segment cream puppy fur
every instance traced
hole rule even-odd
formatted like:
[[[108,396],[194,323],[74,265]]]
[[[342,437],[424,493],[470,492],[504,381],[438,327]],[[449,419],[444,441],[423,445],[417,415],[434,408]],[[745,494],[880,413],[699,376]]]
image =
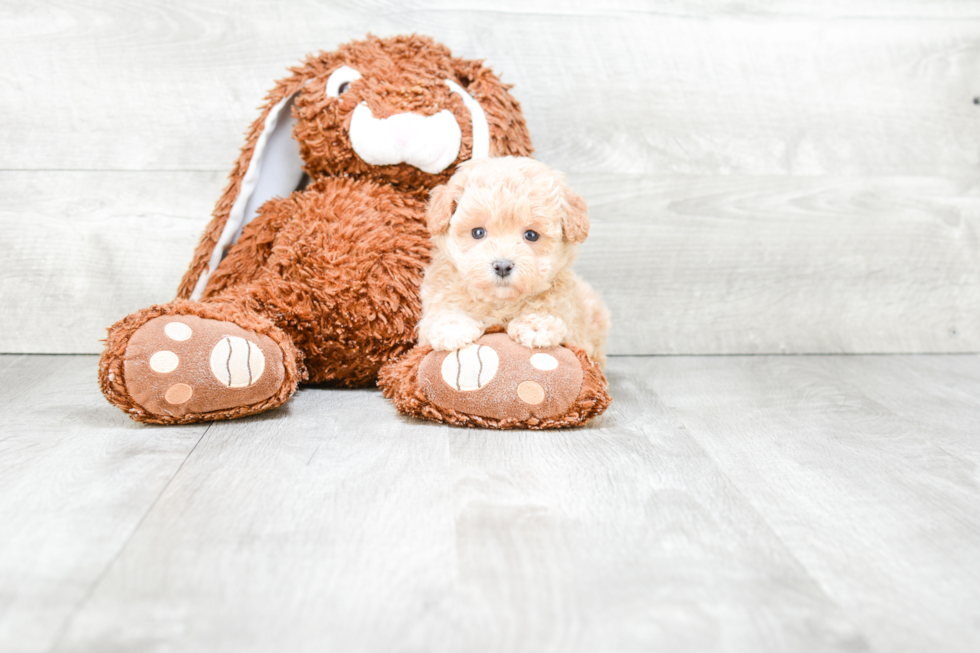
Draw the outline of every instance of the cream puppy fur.
[[[514,342],[529,348],[549,348],[563,343],[582,348],[595,362],[605,366],[605,344],[610,322],[609,313],[596,292],[571,270],[576,245],[586,240],[589,228],[586,203],[566,185],[563,175],[528,157],[507,157],[472,160],[461,165],[446,185],[433,189],[427,211],[427,225],[433,241],[432,261],[421,285],[422,314],[418,327],[420,344],[428,344],[437,350],[455,350],[475,342],[490,326],[501,325]]]

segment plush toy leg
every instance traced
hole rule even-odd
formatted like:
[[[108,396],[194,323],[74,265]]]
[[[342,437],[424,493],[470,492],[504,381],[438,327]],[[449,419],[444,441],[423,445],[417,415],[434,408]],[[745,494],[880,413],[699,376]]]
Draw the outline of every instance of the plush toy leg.
[[[244,228],[241,236],[214,273],[202,300],[244,307],[252,313],[270,317],[302,352],[309,382],[361,388],[375,383],[380,366],[412,349],[420,307],[419,290],[431,243],[424,222],[424,201],[375,182],[330,177],[317,182],[306,189],[265,203],[259,216]]]
[[[137,421],[164,424],[186,423],[239,417],[264,411],[280,405],[293,394],[304,372],[300,364],[301,356],[286,334],[261,317],[232,305],[178,300],[169,304],[153,306],[128,316],[111,327],[100,363],[100,384],[107,399]]]
[[[532,350],[516,345],[505,333],[493,333],[482,337],[469,347],[451,352],[437,352],[428,347],[419,346],[400,359],[382,368],[379,381],[385,396],[391,399],[399,411],[410,416],[463,426],[506,429],[542,429],[580,426],[604,411],[610,402],[606,380],[599,367],[580,349],[565,347]]]

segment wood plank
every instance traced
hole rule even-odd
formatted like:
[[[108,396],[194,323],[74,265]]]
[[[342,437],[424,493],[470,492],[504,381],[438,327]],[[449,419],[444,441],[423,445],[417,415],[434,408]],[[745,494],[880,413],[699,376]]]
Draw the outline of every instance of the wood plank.
[[[980,229],[980,195],[974,182],[936,178],[728,177],[573,175],[570,182],[589,201],[593,232],[583,248],[577,268],[603,294],[615,317],[609,348],[613,354],[909,352],[980,351],[980,273],[975,235]],[[0,245],[7,254],[0,262],[0,352],[97,353],[107,326],[138,308],[171,299],[224,180],[220,172],[92,172],[0,172]]]
[[[965,352],[980,350],[980,266],[976,234],[980,229],[980,196],[974,179],[908,178],[787,177],[581,176],[570,180],[589,202],[593,229],[580,257],[579,269],[601,292],[614,314],[609,350],[617,354],[659,354]]]
[[[364,651],[370,641],[388,641],[395,649],[447,595],[455,577],[453,532],[449,456],[445,428],[402,423],[378,391],[303,389],[275,414],[214,425],[116,564],[67,632],[61,650],[135,650],[169,648],[191,651],[308,650],[314,641],[319,650]]]
[[[271,645],[295,650],[314,640],[349,650],[818,650],[973,651],[980,642],[977,613],[980,525],[977,476],[980,442],[973,436],[980,379],[977,356],[613,358],[609,372],[616,403],[590,428],[561,433],[504,433],[450,429],[399,419],[376,391],[303,390],[288,406],[267,415],[214,427],[187,458],[203,427],[141,428],[98,399],[93,358],[2,356],[0,360],[0,522],[0,647],[4,650],[268,650]],[[148,505],[184,459],[183,466],[138,528],[131,516]]]
[[[164,430],[143,428],[101,399],[96,380],[96,357],[0,356],[0,534],[0,650],[22,652],[51,651],[62,629],[125,546],[148,511],[207,428],[207,424]]]
[[[531,651],[768,650],[818,651],[867,650],[867,644],[846,615],[830,601],[717,468],[633,373],[626,359],[613,359],[610,371],[617,403],[593,428],[557,433],[486,432],[454,429],[400,419],[377,391],[302,390],[280,414],[213,426],[66,632],[58,650],[131,650],[232,651],[317,650]]]
[[[759,651],[869,650],[864,637],[834,603],[829,601],[754,511],[749,510],[733,486],[647,389],[628,374],[627,359],[613,359],[610,372],[617,403],[599,428],[573,433],[524,434],[509,438],[498,433],[472,433],[453,441],[457,465],[455,490],[460,574],[458,592],[466,609],[457,630],[469,636],[446,650],[545,651]]]
[[[0,144],[6,169],[228,170],[267,88],[306,53],[328,48],[371,31],[383,35],[417,31],[433,35],[463,57],[487,59],[516,88],[541,159],[570,171],[615,173],[956,175],[976,171],[977,61],[973,56],[980,17],[977,4],[918,0],[811,3],[799,1],[612,3],[600,9],[588,2],[510,2],[486,11],[485,2],[329,3],[315,5],[157,0],[134,7],[116,0],[102,3],[4,3],[0,25],[0,58],[7,63],[0,103]]]
[[[976,429],[976,396],[980,386],[980,371],[974,357],[888,357],[895,375],[862,372],[880,366],[879,358],[791,357],[631,359],[633,375],[650,380],[650,386],[799,560],[819,586],[853,618],[874,649],[884,651],[976,651],[980,645],[980,488],[976,462],[980,439],[963,437],[968,429]],[[907,388],[934,384],[941,368],[955,369],[964,393],[945,402],[945,423],[934,423],[928,418],[940,409],[933,398],[909,392]],[[961,449],[957,453],[946,450],[951,441]],[[901,413],[888,405],[904,401]],[[947,432],[954,422],[960,435]]]
[[[0,247],[5,253],[0,263],[0,351],[16,353],[99,353],[108,326],[139,308],[173,299],[178,285],[224,183],[224,174],[211,172],[186,173],[113,171],[109,172],[0,172]]]
[[[944,458],[950,456],[959,459],[956,468],[969,469],[970,465],[980,466],[979,426],[976,419],[963,419],[964,415],[980,415],[980,396],[976,382],[980,360],[977,356],[925,357],[914,359],[911,373],[908,359],[897,355],[857,359],[837,358],[831,361],[834,376],[862,389],[868,397],[915,425],[919,432],[928,433],[931,446],[941,449]]]

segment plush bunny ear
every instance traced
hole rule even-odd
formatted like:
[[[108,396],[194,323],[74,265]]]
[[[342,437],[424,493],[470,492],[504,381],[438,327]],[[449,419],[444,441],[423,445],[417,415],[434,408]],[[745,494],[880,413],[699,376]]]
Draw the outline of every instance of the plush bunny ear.
[[[512,87],[501,82],[499,78],[480,61],[460,59],[456,58],[451,61],[461,89],[476,102],[487,123],[487,133],[489,137],[489,156],[530,156],[533,151],[529,134],[519,104],[507,90]],[[473,158],[481,158],[478,149],[480,138],[477,117],[472,106],[466,103],[474,117]]]
[[[304,175],[299,143],[292,138],[293,126],[296,122],[292,115],[292,102],[305,80],[295,76],[280,83],[270,95],[269,101],[261,116],[253,124],[225,192],[215,208],[214,217],[196,250],[194,259],[180,286],[178,298],[201,299],[212,273],[239,237],[245,225],[254,219],[260,206],[272,197],[286,197],[300,186]]]

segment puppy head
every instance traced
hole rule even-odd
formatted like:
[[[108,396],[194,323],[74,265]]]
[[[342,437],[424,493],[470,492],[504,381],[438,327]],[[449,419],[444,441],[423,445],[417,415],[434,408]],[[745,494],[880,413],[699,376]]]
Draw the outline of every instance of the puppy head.
[[[427,212],[427,223],[437,252],[443,254],[463,276],[471,290],[486,297],[504,300],[539,293],[549,288],[556,275],[574,260],[574,246],[587,238],[589,227],[586,202],[566,186],[564,176],[551,170],[543,164],[525,157],[499,157],[466,162],[460,166],[448,183],[433,190]]]

